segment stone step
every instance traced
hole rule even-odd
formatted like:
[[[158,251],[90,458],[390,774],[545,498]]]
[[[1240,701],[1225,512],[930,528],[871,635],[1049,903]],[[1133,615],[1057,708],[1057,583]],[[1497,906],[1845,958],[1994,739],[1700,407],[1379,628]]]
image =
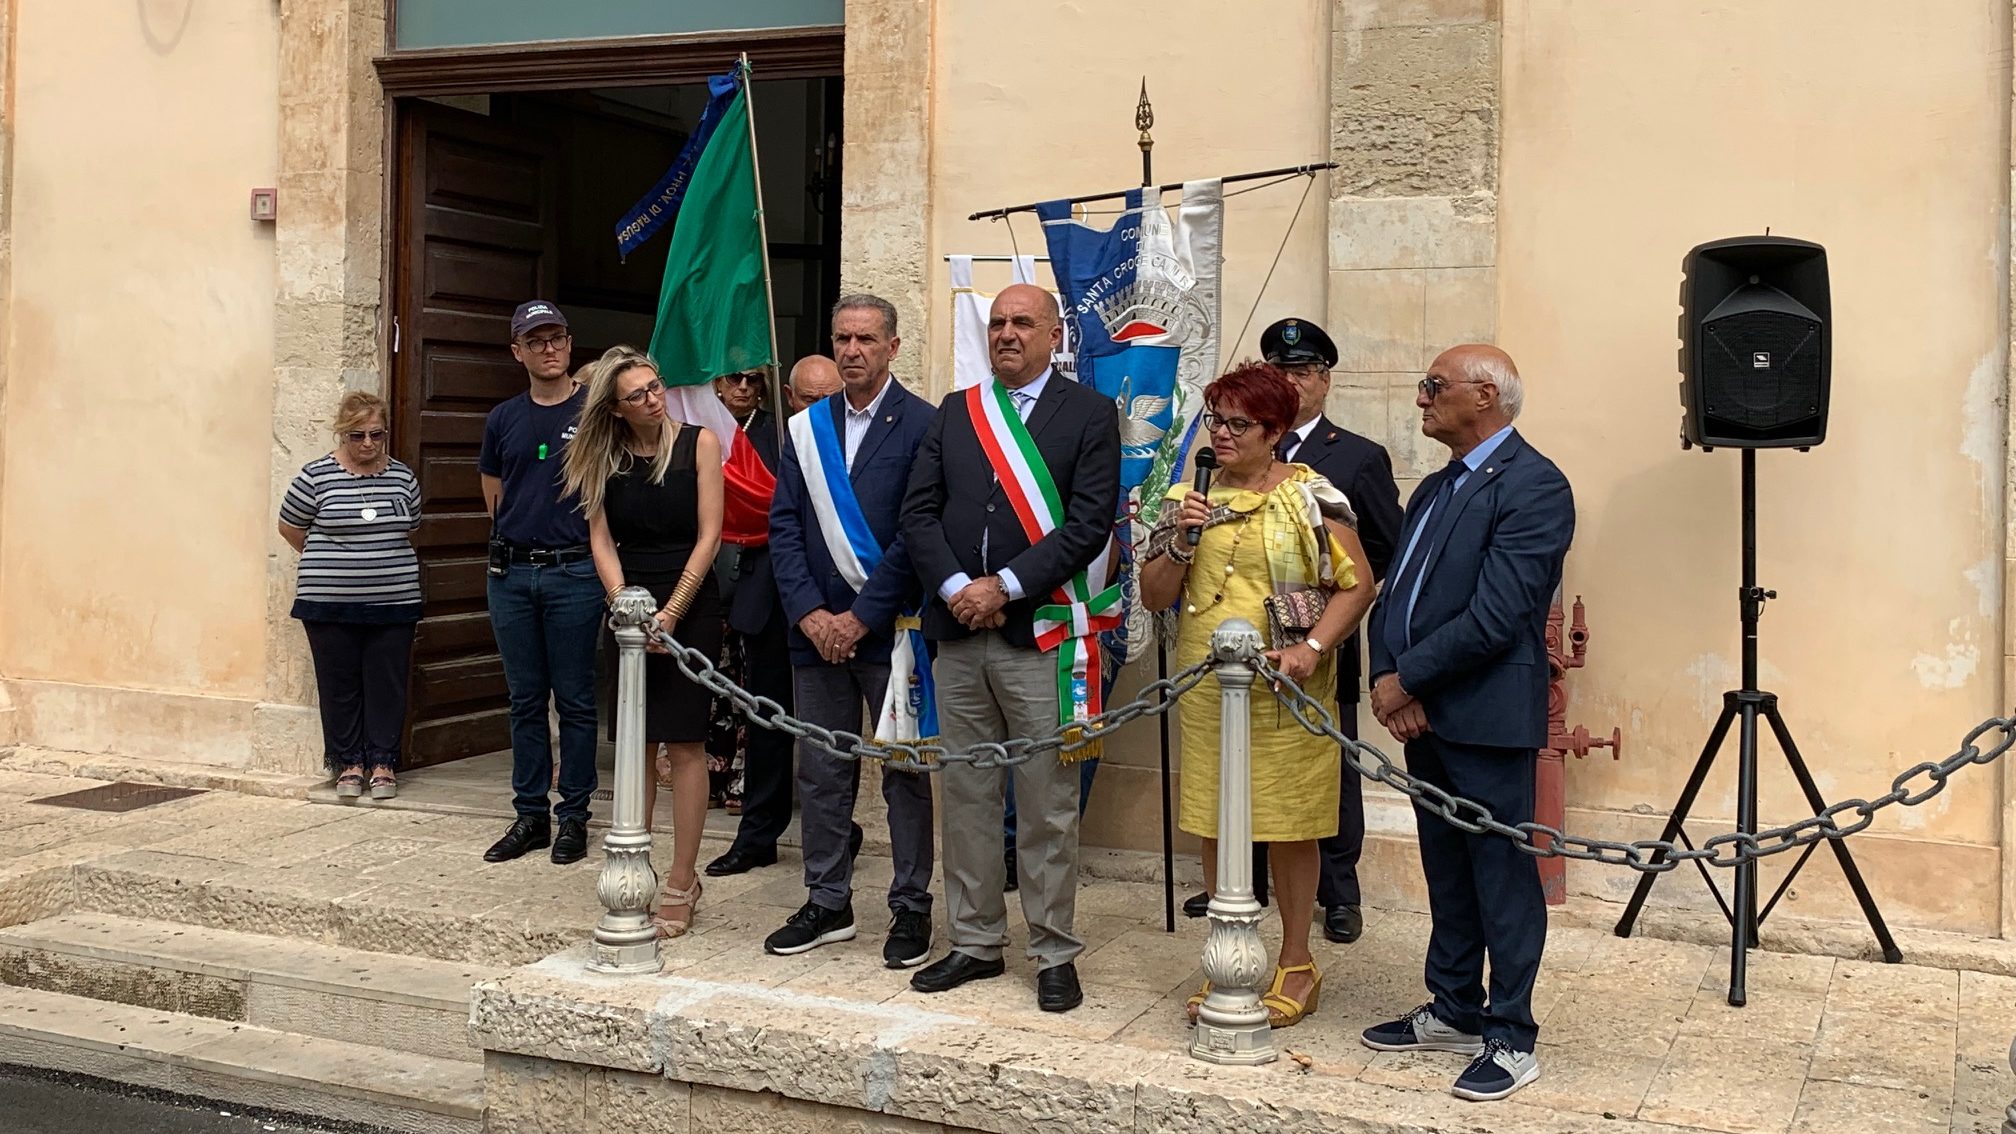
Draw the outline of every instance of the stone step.
[[[446,1059],[481,1062],[481,1051],[470,1044],[467,1027],[470,986],[499,974],[498,969],[356,950],[214,928],[79,912],[0,930],[0,983],[251,1025],[269,1029]]]
[[[480,1065],[294,1034],[232,1022],[28,988],[0,987],[0,1063],[64,1071],[246,1107],[411,1134],[477,1134],[483,1122],[483,1073]]]
[[[550,877],[534,875],[543,889],[500,880],[498,891],[483,895],[403,881],[375,882],[317,864],[283,867],[246,866],[148,850],[134,850],[77,864],[72,873],[68,909],[115,915],[137,910],[162,921],[256,935],[271,935],[348,950],[502,968],[530,962],[584,942],[602,911],[595,895],[595,873],[584,864]]]

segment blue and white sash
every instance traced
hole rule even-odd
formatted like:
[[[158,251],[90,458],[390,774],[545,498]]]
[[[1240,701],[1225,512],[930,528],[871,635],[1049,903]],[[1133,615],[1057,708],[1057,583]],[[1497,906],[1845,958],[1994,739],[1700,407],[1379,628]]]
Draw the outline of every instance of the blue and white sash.
[[[824,543],[842,578],[858,594],[884,555],[866,520],[849,477],[842,438],[834,422],[831,404],[822,401],[791,417],[788,427],[803,473],[808,496]],[[939,735],[929,658],[918,617],[914,611],[897,620],[891,657],[891,670],[885,698],[873,728],[874,738],[883,741],[935,740]]]

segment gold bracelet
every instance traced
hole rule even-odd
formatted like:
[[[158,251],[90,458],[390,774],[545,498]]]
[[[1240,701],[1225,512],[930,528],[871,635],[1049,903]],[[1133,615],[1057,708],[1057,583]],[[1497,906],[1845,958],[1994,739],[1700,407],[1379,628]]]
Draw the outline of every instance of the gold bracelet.
[[[605,596],[605,605],[613,606],[615,600],[623,589],[625,589],[625,584],[620,583],[609,589]]]
[[[701,586],[702,581],[700,576],[688,571],[683,572],[667,601],[661,609],[676,620],[684,617],[690,608]]]

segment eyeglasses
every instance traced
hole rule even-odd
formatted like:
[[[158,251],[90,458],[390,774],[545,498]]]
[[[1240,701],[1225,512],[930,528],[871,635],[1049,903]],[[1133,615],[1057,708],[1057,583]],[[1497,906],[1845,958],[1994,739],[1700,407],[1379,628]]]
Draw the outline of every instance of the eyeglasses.
[[[617,400],[634,408],[641,408],[650,402],[662,400],[664,396],[664,390],[661,384],[653,383]]]
[[[353,444],[363,443],[367,441],[375,443],[384,440],[389,434],[388,429],[380,428],[367,431],[359,430],[347,431],[344,436],[346,440]]]
[[[1452,381],[1430,375],[1417,383],[1417,391],[1432,400],[1436,399],[1443,391],[1457,385],[1482,384],[1487,380],[1467,379]]]
[[[1328,368],[1318,363],[1298,363],[1282,365],[1278,368],[1290,378],[1305,380],[1322,377],[1328,373]]]
[[[729,385],[759,385],[762,381],[762,374],[755,372],[743,372],[723,376],[722,381]]]
[[[571,334],[562,334],[555,336],[523,339],[522,343],[527,350],[540,353],[556,353],[566,348],[571,341]]]
[[[1241,417],[1228,418],[1212,412],[1206,412],[1200,416],[1200,423],[1207,433],[1223,428],[1234,438],[1241,437],[1257,423],[1252,419]]]

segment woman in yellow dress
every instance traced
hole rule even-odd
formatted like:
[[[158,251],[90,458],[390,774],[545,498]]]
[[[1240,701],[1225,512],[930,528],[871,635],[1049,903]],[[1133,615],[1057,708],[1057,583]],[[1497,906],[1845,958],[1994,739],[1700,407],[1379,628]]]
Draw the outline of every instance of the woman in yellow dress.
[[[1207,386],[1202,424],[1220,466],[1208,496],[1177,486],[1170,491],[1141,570],[1140,597],[1150,610],[1179,604],[1178,665],[1187,666],[1206,657],[1212,632],[1227,618],[1243,618],[1267,635],[1272,634],[1264,601],[1269,595],[1292,599],[1305,612],[1322,603],[1320,616],[1296,629],[1270,641],[1269,660],[1335,712],[1335,649],[1356,627],[1373,600],[1373,581],[1357,565],[1366,562],[1349,503],[1328,481],[1305,466],[1276,461],[1276,446],[1290,427],[1300,401],[1291,380],[1271,364],[1245,363]],[[1336,834],[1340,787],[1340,749],[1328,739],[1309,733],[1265,689],[1256,689],[1250,706],[1253,840],[1268,843],[1277,909],[1283,919],[1283,941],[1270,989],[1263,997],[1273,1027],[1293,1025],[1317,1008],[1322,980],[1308,945],[1320,869],[1318,839]],[[1184,737],[1179,827],[1202,838],[1207,890],[1215,890],[1219,776],[1220,698],[1202,691],[1183,698],[1178,708]],[[1189,998],[1192,1020],[1205,993]],[[1194,548],[1186,533],[1202,529]]]

